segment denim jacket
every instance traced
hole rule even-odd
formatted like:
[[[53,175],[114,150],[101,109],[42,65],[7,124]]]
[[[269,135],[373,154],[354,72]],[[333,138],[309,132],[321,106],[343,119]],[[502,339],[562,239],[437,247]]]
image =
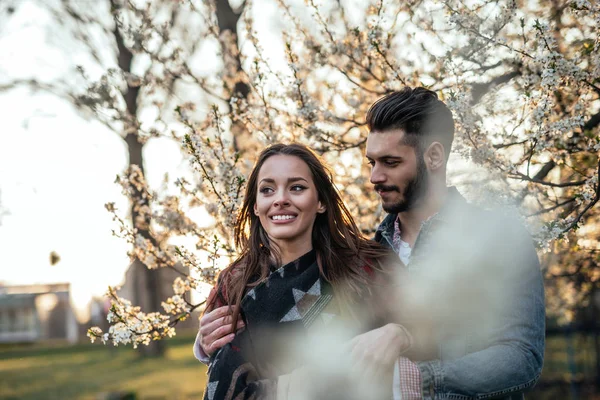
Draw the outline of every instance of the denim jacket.
[[[521,224],[503,215],[482,210],[467,203],[455,188],[449,188],[448,199],[438,214],[423,223],[413,248],[409,265],[410,282],[404,300],[408,326],[417,342],[422,338],[422,342],[409,357],[418,365],[421,375],[423,399],[524,399],[523,391],[533,386],[541,374],[544,350],[545,320],[544,291],[539,261],[530,237]],[[375,240],[391,248],[396,214],[386,216],[376,233]]]

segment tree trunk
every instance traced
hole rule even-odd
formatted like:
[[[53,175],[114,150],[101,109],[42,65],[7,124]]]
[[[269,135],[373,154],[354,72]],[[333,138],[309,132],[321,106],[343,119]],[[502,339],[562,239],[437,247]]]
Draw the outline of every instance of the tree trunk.
[[[596,391],[600,393],[600,334],[597,330],[594,334],[595,346],[596,366],[595,364],[596,369],[595,380]],[[596,330],[598,329],[597,327]]]
[[[593,323],[593,333],[595,352],[595,383],[596,391],[600,394],[600,323],[598,322],[600,317],[600,289],[597,287],[595,287],[591,295],[593,308],[592,306],[593,317],[595,315],[595,319]]]
[[[160,283],[160,269],[150,269],[136,258],[129,267],[133,269],[135,303],[141,307],[144,312],[155,312],[160,310],[160,301],[163,295]],[[131,205],[131,216],[133,224],[137,227],[137,232],[145,238],[151,240],[155,246],[156,244],[148,229],[151,221],[148,215],[144,215],[143,222],[140,223],[140,214],[137,207],[139,205],[147,205],[147,201],[141,194],[136,191],[133,195],[134,199],[139,199],[137,206],[135,203]],[[137,165],[144,175],[143,160],[143,146],[137,139],[137,135],[133,134],[128,134],[126,140],[129,157],[129,165]],[[153,341],[147,346],[139,346],[140,352],[144,357],[155,357],[164,355],[164,342],[160,340],[158,341]]]
[[[245,74],[242,68],[238,40],[237,24],[245,6],[245,2],[242,3],[237,10],[233,9],[228,0],[216,0],[216,16],[220,34],[219,39],[222,51],[224,64],[229,65],[224,68],[225,71],[235,71],[233,76],[224,76],[224,85],[229,91],[225,94],[230,101],[233,96],[239,99],[246,99],[250,92],[250,86],[244,79]],[[233,141],[234,149],[238,152],[243,152],[248,149],[251,135],[247,130],[244,124],[240,121],[232,119],[231,131],[233,136]],[[231,114],[232,108],[229,101],[227,102],[228,110]]]
[[[160,288],[160,269],[150,270],[137,257],[129,267],[133,268],[134,284],[134,301],[142,308],[143,312],[154,312],[159,311],[162,296]],[[134,188],[133,199],[131,206],[132,225],[137,229],[137,233],[150,240],[156,245],[149,231],[151,221],[149,215],[145,213],[141,221],[138,206],[147,206],[148,200]],[[143,145],[138,139],[137,131],[126,134],[125,141],[127,147],[130,166],[137,165],[144,176]],[[128,85],[125,93],[123,93],[130,121],[124,121],[127,129],[137,126],[138,97],[140,91],[138,86],[132,86]],[[115,23],[114,34],[118,50],[118,63],[121,70],[125,73],[131,73],[131,65],[133,58],[133,54],[124,44],[123,38],[119,30],[115,15]],[[139,346],[141,356],[150,357],[162,356],[164,352],[164,341],[153,341],[147,346]],[[114,11],[119,6],[112,0],[111,5]]]

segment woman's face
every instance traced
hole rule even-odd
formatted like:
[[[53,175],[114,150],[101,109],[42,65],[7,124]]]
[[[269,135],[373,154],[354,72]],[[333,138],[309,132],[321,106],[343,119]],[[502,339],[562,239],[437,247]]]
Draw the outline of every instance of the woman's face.
[[[258,179],[257,196],[254,210],[269,238],[282,248],[288,248],[295,245],[302,247],[310,246],[312,231],[317,213],[325,213],[325,208],[318,199],[318,194],[308,165],[298,157],[289,155],[274,155],[267,159],[259,170]]]

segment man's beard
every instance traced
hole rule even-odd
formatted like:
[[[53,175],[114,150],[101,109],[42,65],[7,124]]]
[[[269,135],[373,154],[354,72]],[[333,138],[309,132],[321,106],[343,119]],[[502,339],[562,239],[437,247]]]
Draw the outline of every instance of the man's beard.
[[[415,177],[409,181],[402,193],[402,200],[393,204],[382,204],[383,209],[388,213],[395,214],[408,211],[416,207],[420,202],[427,191],[428,179],[428,172],[423,157],[419,156],[417,159],[417,173]],[[381,189],[386,190],[395,190],[400,193],[400,189],[396,186],[375,185],[375,190]]]

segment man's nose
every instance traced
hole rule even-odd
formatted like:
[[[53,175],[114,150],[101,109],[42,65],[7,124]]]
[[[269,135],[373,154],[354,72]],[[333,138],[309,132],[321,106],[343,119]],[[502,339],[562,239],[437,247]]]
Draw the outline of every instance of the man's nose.
[[[371,170],[370,179],[370,183],[375,184],[384,183],[386,179],[385,175],[377,165],[374,165]]]

